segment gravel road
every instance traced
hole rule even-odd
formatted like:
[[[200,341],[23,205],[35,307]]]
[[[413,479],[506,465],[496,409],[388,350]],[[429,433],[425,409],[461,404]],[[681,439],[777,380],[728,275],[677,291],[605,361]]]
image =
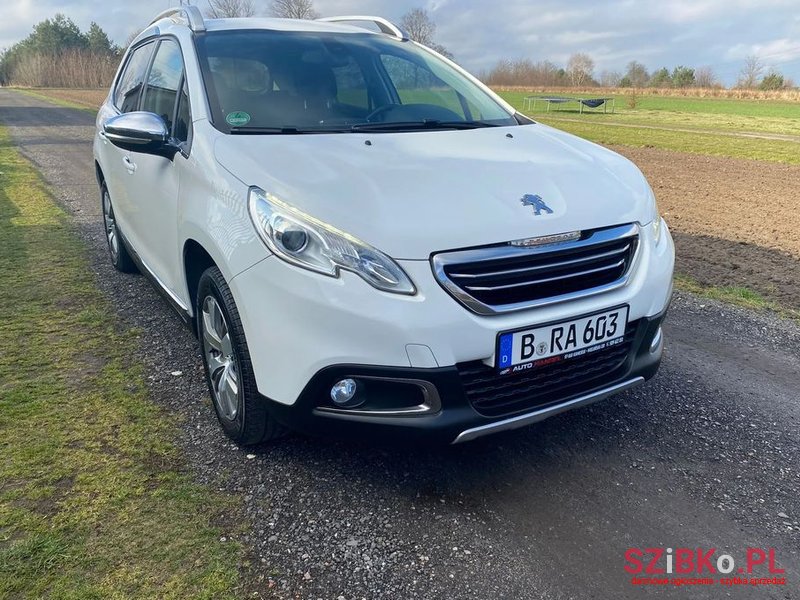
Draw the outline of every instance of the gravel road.
[[[227,540],[238,539],[249,549],[249,564],[242,566],[248,598],[638,598],[660,590],[678,598],[800,598],[800,329],[794,324],[677,293],[665,330],[668,341],[664,366],[655,380],[631,392],[525,429],[454,447],[439,449],[388,449],[294,437],[246,453],[227,442],[218,427],[203,383],[198,349],[193,338],[143,277],[117,275],[107,262],[91,155],[94,116],[0,89],[0,118],[23,153],[39,168],[58,200],[72,212],[79,232],[88,245],[99,285],[119,312],[121,326],[141,330],[139,359],[148,367],[153,400],[181,419],[180,447],[198,480],[241,498],[241,513],[233,515]],[[628,547],[714,548],[733,555],[741,567],[747,547],[775,548],[779,566],[784,567],[787,586],[639,589],[623,568]]]

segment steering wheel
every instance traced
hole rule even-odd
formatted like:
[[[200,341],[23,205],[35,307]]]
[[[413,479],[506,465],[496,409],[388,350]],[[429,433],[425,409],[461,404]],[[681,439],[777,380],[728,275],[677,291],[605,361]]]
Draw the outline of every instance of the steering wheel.
[[[366,122],[372,122],[373,118],[374,118],[396,108],[397,107],[402,105],[399,104],[389,104],[379,107],[366,116]]]

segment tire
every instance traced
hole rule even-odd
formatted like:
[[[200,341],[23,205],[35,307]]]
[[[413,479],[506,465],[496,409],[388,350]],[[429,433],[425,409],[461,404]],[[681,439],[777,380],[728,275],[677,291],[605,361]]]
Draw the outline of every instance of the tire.
[[[119,271],[125,273],[137,273],[138,269],[129,252],[125,244],[115,217],[113,207],[108,189],[104,181],[101,185],[101,208],[103,215],[103,221],[106,240],[110,258],[113,266]]]
[[[210,267],[200,277],[196,302],[197,329],[200,342],[207,384],[218,419],[227,436],[243,447],[279,438],[285,430],[270,415],[263,401],[259,398],[250,356],[239,314],[230,289],[218,267]]]

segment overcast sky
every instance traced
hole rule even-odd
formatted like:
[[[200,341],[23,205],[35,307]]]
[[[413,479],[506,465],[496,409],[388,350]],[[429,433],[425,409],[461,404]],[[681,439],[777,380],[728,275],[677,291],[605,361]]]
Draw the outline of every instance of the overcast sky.
[[[662,66],[712,66],[726,84],[736,81],[744,56],[758,54],[766,65],[774,66],[800,84],[800,0],[569,0],[315,0],[315,6],[320,14],[374,14],[397,20],[409,9],[420,6],[427,8],[438,26],[437,39],[456,56],[458,62],[474,72],[490,67],[500,58],[528,58],[565,64],[571,53],[588,52],[597,61],[596,75],[605,69],[623,71],[627,62],[636,58],[652,70]],[[145,25],[154,14],[178,2],[165,0],[2,0],[0,11],[0,49],[28,36],[34,24],[61,11],[70,17],[84,30],[92,20],[97,21],[117,43],[122,43],[132,31]],[[254,0],[260,11],[266,14],[270,0]],[[204,7],[206,0],[192,0]]]

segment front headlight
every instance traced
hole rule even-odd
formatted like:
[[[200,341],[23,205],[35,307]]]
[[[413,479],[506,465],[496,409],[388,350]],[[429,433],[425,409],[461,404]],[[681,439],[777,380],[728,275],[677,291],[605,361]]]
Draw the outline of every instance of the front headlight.
[[[664,227],[664,222],[663,218],[658,214],[651,224],[654,242],[657,247],[659,245]]]
[[[351,271],[379,290],[413,296],[416,292],[414,284],[399,265],[392,259],[373,247],[338,229],[302,212],[260,189],[255,187],[250,189],[248,201],[249,213],[258,235],[275,255],[290,263],[332,277],[338,277],[340,268]]]
[[[655,245],[659,245],[664,227],[664,221],[660,214],[655,196],[651,188],[649,191],[650,201],[650,210],[652,217],[648,225],[651,229]]]

